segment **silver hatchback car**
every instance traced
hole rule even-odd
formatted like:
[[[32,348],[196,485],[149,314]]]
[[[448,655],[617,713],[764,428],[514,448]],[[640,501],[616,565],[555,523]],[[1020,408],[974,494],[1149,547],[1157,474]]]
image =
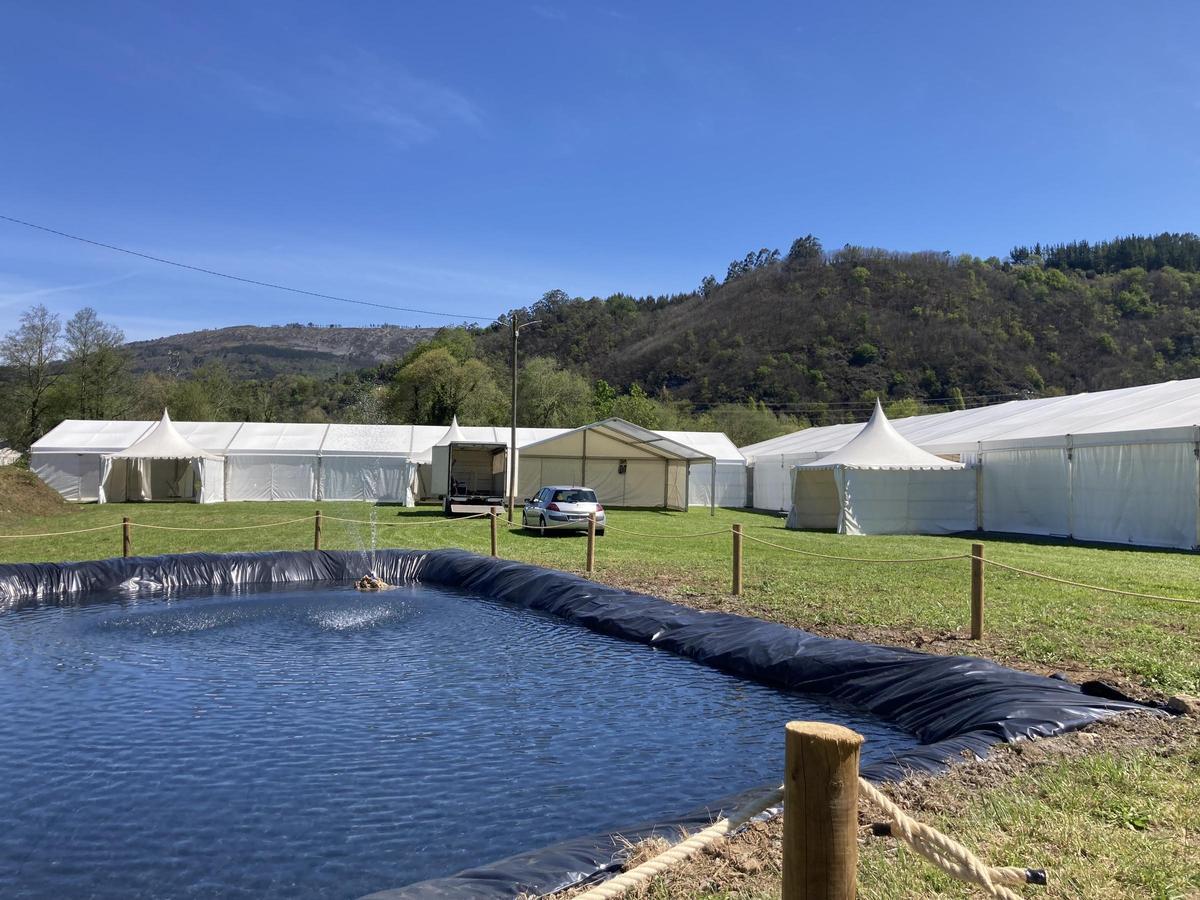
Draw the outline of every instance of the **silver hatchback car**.
[[[605,512],[594,491],[586,486],[544,486],[534,497],[526,500],[522,514],[522,525],[526,528],[545,532],[551,530],[587,530],[590,515],[594,512],[596,516],[596,535],[603,535],[605,528]]]

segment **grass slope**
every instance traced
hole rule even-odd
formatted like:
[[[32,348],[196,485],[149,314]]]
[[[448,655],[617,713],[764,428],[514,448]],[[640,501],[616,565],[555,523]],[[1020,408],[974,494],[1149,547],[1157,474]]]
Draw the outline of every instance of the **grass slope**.
[[[27,520],[48,517],[57,517],[65,521],[74,517],[78,509],[67,504],[57,492],[47,486],[35,475],[27,469],[6,466],[0,468],[0,533],[10,523],[23,523]]]

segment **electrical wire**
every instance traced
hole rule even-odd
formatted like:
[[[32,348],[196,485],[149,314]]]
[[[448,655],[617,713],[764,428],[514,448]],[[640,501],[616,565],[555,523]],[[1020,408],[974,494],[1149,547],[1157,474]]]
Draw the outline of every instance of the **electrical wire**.
[[[323,293],[245,277],[149,254],[69,233],[0,213],[0,219],[12,223],[79,242],[178,268],[215,276],[242,283],[333,301],[415,314],[436,316],[463,321],[495,320],[494,316],[442,312],[424,309],[405,307]]]

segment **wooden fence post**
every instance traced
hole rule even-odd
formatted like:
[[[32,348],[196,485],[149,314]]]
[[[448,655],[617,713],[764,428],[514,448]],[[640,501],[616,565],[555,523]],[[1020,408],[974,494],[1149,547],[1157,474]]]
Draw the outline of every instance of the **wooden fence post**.
[[[593,574],[595,567],[596,516],[596,513],[592,511],[589,515],[587,538],[586,571]]]
[[[122,522],[123,529],[122,536],[122,550],[124,558],[132,556],[132,541],[131,522],[129,517],[123,517]]]
[[[973,542],[971,552],[971,640],[982,640],[984,632],[985,579],[984,570],[984,544]]]
[[[742,594],[743,570],[743,544],[742,525],[736,523],[732,525],[733,541],[732,572],[732,594],[736,596]]]
[[[314,550],[320,550],[322,537],[322,519],[320,510],[316,509],[314,519]]]
[[[782,898],[788,900],[854,900],[856,892],[859,758],[863,737],[850,729],[830,723],[796,721],[786,725],[786,758],[783,835]]]
[[[498,507],[492,506],[490,510],[490,551],[493,558],[498,557],[497,531],[498,527],[497,523],[500,512]]]

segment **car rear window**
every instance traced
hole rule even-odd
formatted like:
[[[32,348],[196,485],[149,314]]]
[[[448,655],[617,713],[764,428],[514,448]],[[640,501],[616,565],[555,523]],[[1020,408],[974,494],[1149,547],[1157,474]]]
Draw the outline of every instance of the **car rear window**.
[[[574,503],[592,503],[596,502],[596,496],[593,490],[559,490],[554,493],[553,501],[557,502]]]

